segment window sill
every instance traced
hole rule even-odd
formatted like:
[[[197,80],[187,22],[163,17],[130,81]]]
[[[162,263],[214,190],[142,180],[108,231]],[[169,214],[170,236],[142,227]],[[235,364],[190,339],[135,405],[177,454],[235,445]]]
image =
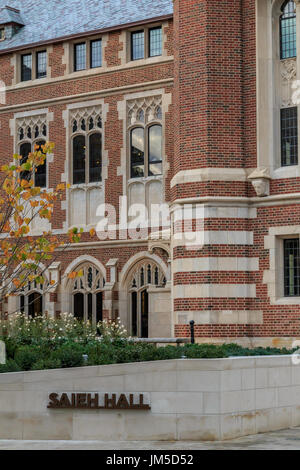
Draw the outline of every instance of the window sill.
[[[275,300],[274,304],[279,305],[300,305],[300,297],[280,297]]]
[[[78,184],[74,184],[69,187],[70,190],[78,189],[85,190],[89,190],[93,188],[97,188],[102,189],[103,187],[103,182],[97,182],[93,183],[88,183]]]
[[[145,184],[148,182],[157,180],[161,180],[163,179],[163,175],[159,175],[155,176],[143,177],[130,178],[128,181],[128,185],[130,185],[134,183],[141,183]]]
[[[300,165],[294,165],[290,166],[281,167],[274,169],[272,175],[272,179],[276,179],[293,178],[300,177]]]

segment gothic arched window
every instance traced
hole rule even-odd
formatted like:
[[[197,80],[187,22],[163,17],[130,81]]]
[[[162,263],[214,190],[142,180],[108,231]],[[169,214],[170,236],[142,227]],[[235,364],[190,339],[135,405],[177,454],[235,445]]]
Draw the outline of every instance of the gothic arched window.
[[[49,284],[45,279],[43,283],[39,283],[35,280],[33,281],[29,281],[27,285],[23,288],[19,297],[20,307],[20,311],[33,318],[42,315],[44,312],[44,294]]]
[[[131,164],[131,178],[154,176],[161,175],[162,173],[162,127],[158,124],[154,124],[145,129],[141,127],[137,127],[131,130],[130,146]],[[147,141],[144,134],[147,133]],[[146,148],[144,143],[147,142]]]
[[[129,289],[131,310],[131,326],[130,324],[131,334],[134,336],[148,337],[149,329],[149,300],[148,291],[150,287],[157,287],[164,288],[166,285],[166,278],[163,270],[152,261],[146,260],[143,262],[138,264],[133,270],[133,271],[129,277],[129,281],[128,285]]]
[[[283,3],[281,10],[282,10],[282,14],[280,17],[280,59],[286,59],[296,57],[296,8],[294,0],[288,0]]]
[[[31,152],[42,150],[41,147],[45,144],[47,135],[47,127],[43,120],[38,117],[36,121],[30,119],[29,126],[24,121],[21,125],[18,130],[19,150],[21,157],[20,163],[22,164],[26,163],[28,157]],[[47,163],[45,157],[44,163],[36,168],[36,170],[34,173],[34,185],[43,188],[47,186]],[[20,175],[21,179],[25,179],[29,181],[33,176],[32,172],[28,171],[22,171]]]
[[[81,271],[81,276],[76,277],[72,282],[71,290],[73,298],[73,314],[78,320],[87,321],[87,320],[95,324],[102,320],[102,315],[103,289],[105,285],[105,281],[101,273],[98,268],[91,264],[87,263],[78,267],[77,271]]]
[[[73,138],[73,184],[85,184],[98,182],[102,182],[102,147],[101,116],[95,114],[85,119],[74,119],[71,125],[73,133],[78,133]]]

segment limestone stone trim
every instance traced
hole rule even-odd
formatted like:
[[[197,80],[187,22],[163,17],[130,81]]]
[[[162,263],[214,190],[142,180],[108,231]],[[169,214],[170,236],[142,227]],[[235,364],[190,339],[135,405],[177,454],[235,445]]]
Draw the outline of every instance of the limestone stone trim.
[[[67,95],[55,98],[49,98],[44,100],[34,101],[24,103],[20,103],[8,106],[2,106],[0,109],[0,114],[8,112],[13,112],[19,109],[29,109],[42,106],[49,106],[53,104],[64,103],[68,103],[73,102],[79,99],[81,100],[85,99],[87,100],[92,99],[96,99],[100,97],[105,97],[110,96],[113,94],[119,94],[131,91],[131,92],[136,91],[142,89],[146,90],[153,89],[156,87],[173,85],[174,78],[167,78],[165,79],[156,80],[148,82],[144,82],[137,84],[127,85],[111,88],[78,94],[72,95]]]
[[[193,245],[192,244],[200,245],[201,243],[205,245],[253,245],[253,232],[247,231],[204,231],[201,233],[197,231],[197,237],[192,238],[192,232],[181,232],[176,233],[173,237],[172,242],[173,247]]]
[[[171,179],[171,188],[181,184],[194,183],[206,181],[239,181],[246,182],[248,175],[253,170],[249,169],[235,168],[197,168],[199,169],[185,170],[180,171]]]
[[[177,273],[197,272],[218,271],[231,271],[250,272],[254,272],[259,271],[259,258],[233,257],[202,257],[200,258],[189,258],[175,259],[172,264],[173,266],[173,271]]]
[[[126,262],[121,271],[119,276],[120,280],[120,285],[122,286],[126,286],[127,282],[128,275],[134,266],[141,261],[145,259],[145,260],[150,259],[148,260],[152,261],[158,265],[165,275],[167,275],[167,266],[162,259],[158,256],[154,254],[147,251],[142,251],[133,256]]]
[[[80,264],[84,263],[88,263],[92,264],[99,269],[103,278],[105,279],[106,277],[106,270],[103,264],[96,258],[90,255],[85,254],[78,257],[73,260],[68,266],[65,270],[62,276],[62,285],[63,289],[66,289],[69,280],[68,278],[68,274],[75,270]]]
[[[173,293],[174,299],[197,298],[256,298],[256,284],[194,284],[188,285],[182,284],[184,285],[175,285],[173,288]]]
[[[106,263],[106,267],[110,270],[110,283],[113,284],[117,281],[117,270],[118,258],[112,258]]]
[[[271,305],[300,305],[300,297],[284,297],[284,258],[283,241],[287,238],[299,238],[300,234],[300,225],[296,226],[287,226],[269,227],[269,235],[264,237],[264,248],[269,251],[269,256],[270,260],[269,265],[269,269],[264,271],[263,279],[263,283],[267,285]]]
[[[12,83],[13,84],[7,87],[7,91],[11,91],[32,88],[41,85],[47,85],[64,82],[87,77],[91,77],[116,72],[120,72],[133,69],[137,69],[157,64],[172,63],[174,60],[174,56],[161,56],[123,63],[124,57],[123,51],[119,51],[119,58],[120,56],[123,64],[107,68],[104,53],[102,57],[103,63],[102,67],[92,68],[81,71],[74,72],[70,66],[73,60],[69,45],[68,43],[64,43],[64,54],[62,57],[62,64],[67,66],[67,72],[65,75],[58,77],[52,78],[48,71],[47,73],[47,77],[24,82],[20,82],[18,78],[20,75],[20,66],[18,63],[18,58],[16,54],[12,57],[11,64],[14,68],[14,78]],[[103,37],[103,46],[106,47],[106,39]],[[49,66],[47,70],[51,70]]]
[[[49,292],[56,292],[57,289],[59,285],[60,279],[61,262],[54,262],[48,267],[49,275],[49,281],[50,283]],[[51,282],[55,282],[54,283],[52,286]]]
[[[127,43],[128,35],[126,30],[122,30],[121,34],[120,35],[120,42],[123,46],[123,48],[122,49],[118,51],[118,56],[120,60],[121,64],[121,66],[124,66],[127,62]]]
[[[226,324],[263,324],[263,312],[254,310],[244,310],[238,311],[238,310],[207,311],[187,311],[177,312],[178,318],[178,324],[182,325],[189,324],[190,320],[194,320],[197,325]]]
[[[300,203],[300,193],[288,193],[284,194],[279,194],[275,195],[267,196],[263,198],[259,197],[253,197],[249,198],[245,197],[238,197],[216,196],[195,197],[191,198],[179,198],[175,200],[171,203],[171,212],[173,209],[173,207],[179,204],[208,204],[213,207],[217,206],[224,207],[229,207],[233,205],[237,207],[247,207],[252,208],[273,206],[280,205],[290,205],[291,203],[298,204]]]
[[[214,218],[221,219],[225,218],[244,219],[255,219],[257,216],[257,209],[253,207],[226,206],[225,204],[221,205],[221,200],[219,204],[211,205],[203,203],[201,207],[196,207],[202,210],[198,213],[202,215],[204,219],[209,219]],[[173,203],[170,209],[171,213],[174,213],[174,221],[179,220],[190,220],[190,210],[185,211],[179,209],[184,209],[184,200],[181,205],[178,200],[177,205]]]
[[[281,88],[281,106],[284,108],[294,106],[292,98],[293,92],[292,86],[293,82],[297,77],[297,61],[294,57],[293,58],[280,61],[280,66]]]
[[[255,348],[256,347],[270,347],[285,348],[291,349],[296,341],[300,341],[300,337],[252,337],[249,336],[245,337],[235,337],[234,340],[235,343],[245,347]],[[200,338],[195,338],[196,343],[215,344],[225,344],[232,343],[233,337],[224,337],[220,338],[216,337],[202,337]]]

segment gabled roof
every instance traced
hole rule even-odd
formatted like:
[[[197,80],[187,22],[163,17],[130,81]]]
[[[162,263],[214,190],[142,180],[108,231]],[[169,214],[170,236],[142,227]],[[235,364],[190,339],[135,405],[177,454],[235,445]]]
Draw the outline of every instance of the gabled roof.
[[[20,48],[61,38],[119,26],[165,16],[172,15],[173,11],[173,0],[37,0],[0,0],[0,21],[6,17],[12,18],[14,12],[6,8],[7,4],[12,8],[20,10],[19,18],[24,26],[10,39],[0,42],[0,52],[9,49]]]
[[[20,13],[20,11],[13,9],[7,6],[3,7],[5,8],[0,8],[0,25],[13,24],[24,25]]]

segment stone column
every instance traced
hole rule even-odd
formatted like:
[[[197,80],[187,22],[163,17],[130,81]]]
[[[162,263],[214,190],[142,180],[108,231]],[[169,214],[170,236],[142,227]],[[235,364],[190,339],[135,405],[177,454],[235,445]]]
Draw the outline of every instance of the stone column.
[[[111,259],[106,263],[107,271],[107,281],[105,285],[104,291],[103,302],[103,319],[107,319],[114,320],[118,315],[118,310],[117,303],[118,305],[117,289],[116,291],[117,283],[117,267],[118,259]]]

